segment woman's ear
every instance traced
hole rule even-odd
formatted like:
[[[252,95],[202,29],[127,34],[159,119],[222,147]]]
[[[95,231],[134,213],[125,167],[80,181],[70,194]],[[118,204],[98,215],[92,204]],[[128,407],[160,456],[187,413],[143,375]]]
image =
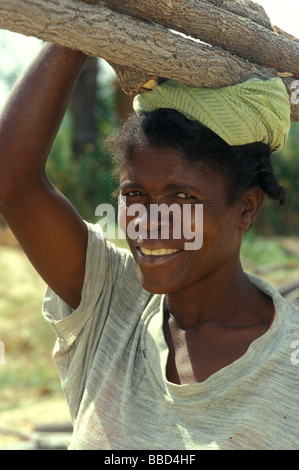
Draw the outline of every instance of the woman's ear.
[[[263,190],[259,187],[253,187],[245,193],[242,200],[243,202],[242,207],[242,211],[240,217],[240,222],[238,228],[241,230],[247,230],[256,218],[258,215],[264,203],[265,197]]]

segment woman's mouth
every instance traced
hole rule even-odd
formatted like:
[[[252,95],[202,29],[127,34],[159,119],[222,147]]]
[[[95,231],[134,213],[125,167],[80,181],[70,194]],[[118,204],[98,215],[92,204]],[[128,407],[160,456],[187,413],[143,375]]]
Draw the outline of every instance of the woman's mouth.
[[[161,249],[157,249],[151,250],[143,247],[139,247],[139,249],[142,254],[142,255],[149,256],[164,256],[173,254],[178,252],[181,250],[175,249],[169,249],[165,248]]]
[[[161,264],[168,261],[177,256],[185,250],[170,248],[158,248],[152,249],[146,248],[142,246],[136,246],[136,251],[139,264],[150,265],[154,265]]]

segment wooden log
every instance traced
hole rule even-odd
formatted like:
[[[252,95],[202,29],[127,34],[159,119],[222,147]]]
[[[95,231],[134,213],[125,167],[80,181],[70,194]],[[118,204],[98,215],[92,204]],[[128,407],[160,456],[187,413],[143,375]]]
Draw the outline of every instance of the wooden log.
[[[127,92],[139,90],[142,83],[150,78],[167,77],[197,86],[212,87],[219,87],[236,84],[256,76],[267,78],[277,76],[277,71],[272,67],[262,66],[239,57],[219,47],[211,46],[178,34],[162,26],[112,10],[106,6],[92,0],[93,5],[77,0],[9,0],[0,0],[0,27],[29,36],[34,36],[41,39],[83,51],[89,55],[103,58],[114,66]],[[292,120],[299,121],[299,106],[293,103]],[[166,0],[154,3],[163,6]],[[290,97],[294,95],[294,91],[290,89]],[[177,0],[168,0],[169,5]],[[134,77],[138,73],[138,84]],[[131,83],[127,87],[128,75]],[[143,0],[137,0],[135,4]],[[291,77],[293,83],[295,77]],[[125,4],[130,4],[131,0]]]
[[[271,30],[273,25],[272,25],[271,21],[265,11],[263,7],[259,4],[250,0],[206,0],[209,2],[221,8],[230,12],[249,19],[254,22]]]
[[[22,0],[0,0],[0,9],[1,13],[0,26],[27,35],[31,35],[41,39],[84,51],[89,55],[100,57],[122,67],[130,67],[134,69],[143,70],[148,74],[181,80],[191,84],[196,83],[200,86],[210,86],[219,87],[244,81],[253,76],[271,77],[275,76],[275,71],[269,67],[262,67],[239,58],[224,50],[194,41],[174,33],[163,27],[112,11],[104,6],[94,7],[83,2],[72,0],[53,1],[39,0],[26,1]]]
[[[125,4],[123,0],[82,0],[85,2],[99,5],[103,3],[117,11],[122,12],[160,24],[168,28],[173,29],[212,45],[217,46],[249,61],[262,65],[273,67],[281,72],[288,72],[299,78],[299,43],[278,34],[271,29],[264,27],[248,18],[233,13],[214,4],[217,0],[198,0],[191,3],[186,0],[126,0]],[[240,6],[238,2],[225,2],[231,5],[235,3]]]

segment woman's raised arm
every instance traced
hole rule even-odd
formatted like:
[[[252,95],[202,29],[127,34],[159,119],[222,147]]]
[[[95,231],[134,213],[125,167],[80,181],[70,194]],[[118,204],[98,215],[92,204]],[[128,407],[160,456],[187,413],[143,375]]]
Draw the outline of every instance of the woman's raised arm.
[[[87,230],[84,222],[69,202],[50,182],[45,173],[45,166],[48,155],[62,120],[74,86],[87,58],[86,54],[51,44],[46,44],[22,78],[15,86],[0,118],[0,213],[12,230],[30,260],[47,284],[74,309],[79,305],[84,278],[87,237]]]

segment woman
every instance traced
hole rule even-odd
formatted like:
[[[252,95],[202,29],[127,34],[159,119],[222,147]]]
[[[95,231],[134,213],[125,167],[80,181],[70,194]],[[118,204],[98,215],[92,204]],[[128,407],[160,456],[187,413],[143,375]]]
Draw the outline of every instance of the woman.
[[[111,141],[120,178],[120,220],[125,232],[133,222],[136,236],[126,237],[132,254],[107,243],[98,227],[84,222],[72,207],[47,179],[44,169],[48,153],[60,124],[73,87],[86,59],[84,54],[53,45],[46,45],[35,62],[13,92],[1,118],[0,133],[1,152],[0,169],[1,211],[31,261],[48,285],[43,312],[58,336],[54,353],[74,424],[74,433],[69,449],[175,449],[297,449],[298,445],[298,370],[291,361],[291,345],[298,337],[298,309],[287,303],[267,282],[243,272],[240,260],[240,248],[243,236],[258,215],[266,194],[283,204],[285,191],[277,182],[272,168],[270,154],[285,143],[289,127],[290,111],[287,93],[280,80],[263,82],[259,80],[217,91],[201,91],[168,80],[135,100],[136,113]],[[169,216],[169,238],[162,237],[162,216],[154,224],[149,215],[151,207],[169,207],[174,204],[182,215],[188,205],[190,230],[196,236],[196,207],[203,206],[202,243],[201,249],[186,249],[187,238],[183,229],[179,238],[174,235],[175,216]],[[134,203],[145,211],[139,218],[128,214]]]

